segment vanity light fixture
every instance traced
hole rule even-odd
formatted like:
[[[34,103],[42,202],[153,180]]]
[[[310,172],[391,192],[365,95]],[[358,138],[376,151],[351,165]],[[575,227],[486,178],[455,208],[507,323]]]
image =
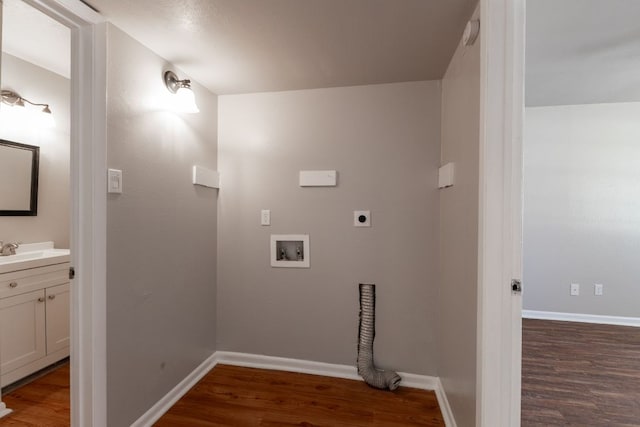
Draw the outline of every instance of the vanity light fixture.
[[[35,103],[27,99],[22,97],[18,94],[12,91],[8,90],[1,90],[1,99],[2,103],[6,104],[13,107],[25,107],[25,102],[31,105],[35,106],[39,106],[43,107],[42,112],[48,114],[52,114],[49,104],[39,103]]]
[[[165,71],[164,76],[164,82],[168,91],[176,95],[174,105],[178,111],[186,113],[198,113],[199,109],[195,101],[195,97],[191,87],[191,81],[187,79],[180,80],[173,71]]]
[[[41,111],[44,115],[42,117],[42,122],[49,126],[53,126],[55,124],[51,110],[49,104],[41,103],[36,103],[29,100],[21,96],[17,93],[10,90],[6,90],[2,89],[1,92],[1,102],[12,107],[18,107],[25,108],[25,103],[37,107],[43,107]]]

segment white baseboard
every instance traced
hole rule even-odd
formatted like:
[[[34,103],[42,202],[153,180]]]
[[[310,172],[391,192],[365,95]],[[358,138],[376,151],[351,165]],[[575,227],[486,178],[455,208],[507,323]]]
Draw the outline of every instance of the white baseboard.
[[[362,379],[358,374],[355,366],[342,365],[296,359],[269,356],[253,354],[222,351],[216,352],[218,363],[236,366],[301,373],[356,380]]]
[[[640,327],[640,318],[634,317],[607,316],[601,315],[596,315],[573,313],[552,312],[529,310],[522,310],[522,317],[528,319],[551,320],[576,322],[602,324],[618,325],[627,326]]]
[[[445,422],[446,427],[457,427],[453,413],[450,405],[447,398],[446,393],[439,377],[436,377],[437,385],[435,391],[439,406],[441,410],[443,418]]]
[[[163,415],[200,380],[217,365],[216,353],[214,353],[203,362],[155,404],[143,415],[130,426],[132,427],[150,427]]]
[[[286,358],[235,352],[218,351],[206,360],[134,423],[131,427],[149,427],[155,422],[166,412],[202,378],[218,364],[302,373],[316,375],[362,381],[355,366],[332,364],[320,362]],[[454,418],[439,377],[435,377],[399,372],[402,379],[400,386],[434,391],[436,395],[445,423],[446,427],[457,427]]]
[[[0,402],[0,418],[1,418],[13,412],[12,410],[7,408],[5,403],[1,401]]]

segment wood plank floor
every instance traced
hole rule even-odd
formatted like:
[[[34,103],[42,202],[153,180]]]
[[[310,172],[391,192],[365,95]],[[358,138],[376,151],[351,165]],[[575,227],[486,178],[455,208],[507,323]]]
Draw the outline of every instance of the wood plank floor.
[[[372,389],[362,382],[302,374],[218,365],[160,419],[154,426],[159,427],[196,426],[420,426],[445,426],[434,392],[403,387],[393,392]]]
[[[434,392],[401,387],[393,392],[386,392],[373,389],[361,382],[310,375],[218,365],[170,410],[155,426],[308,426],[445,426]],[[69,365],[67,364],[29,384],[3,396],[3,400],[14,412],[0,421],[0,426],[49,427],[66,427],[70,425],[69,380]]]
[[[523,319],[522,427],[536,426],[640,426],[640,328],[608,325]]]
[[[434,393],[404,388],[392,393],[373,390],[361,382],[281,372],[256,370],[219,365],[170,410],[156,425],[161,426],[260,426],[291,425],[372,426],[415,425],[444,426]],[[523,327],[522,426],[640,426],[640,328],[524,319]],[[30,384],[3,396],[3,400],[15,411],[0,421],[1,426],[35,426],[60,427],[69,425],[69,368],[68,364]]]
[[[24,386],[2,396],[2,399],[13,412],[0,420],[0,426],[45,427],[68,427],[70,423],[70,389],[69,364],[66,363],[55,370]]]

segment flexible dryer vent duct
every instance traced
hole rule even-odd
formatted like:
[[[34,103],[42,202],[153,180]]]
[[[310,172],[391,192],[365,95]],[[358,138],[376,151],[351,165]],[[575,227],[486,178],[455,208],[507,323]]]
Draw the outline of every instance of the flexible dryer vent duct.
[[[398,388],[401,378],[396,372],[380,370],[374,366],[373,348],[373,344],[375,336],[375,284],[359,284],[360,302],[360,312],[359,333],[357,366],[358,374],[363,377],[364,381],[369,385],[376,388],[394,390]]]

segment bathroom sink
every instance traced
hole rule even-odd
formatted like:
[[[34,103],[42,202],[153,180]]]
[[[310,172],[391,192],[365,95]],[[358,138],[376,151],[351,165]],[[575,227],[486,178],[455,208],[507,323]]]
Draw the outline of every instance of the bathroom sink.
[[[0,265],[3,264],[15,262],[44,258],[55,257],[69,254],[69,250],[61,249],[51,249],[49,250],[44,250],[28,252],[20,253],[15,255],[5,256],[0,257]]]
[[[20,247],[15,255],[0,256],[0,273],[28,269],[42,266],[67,262],[70,260],[70,251],[67,249],[53,249],[53,242],[46,242],[43,244],[28,244]]]

